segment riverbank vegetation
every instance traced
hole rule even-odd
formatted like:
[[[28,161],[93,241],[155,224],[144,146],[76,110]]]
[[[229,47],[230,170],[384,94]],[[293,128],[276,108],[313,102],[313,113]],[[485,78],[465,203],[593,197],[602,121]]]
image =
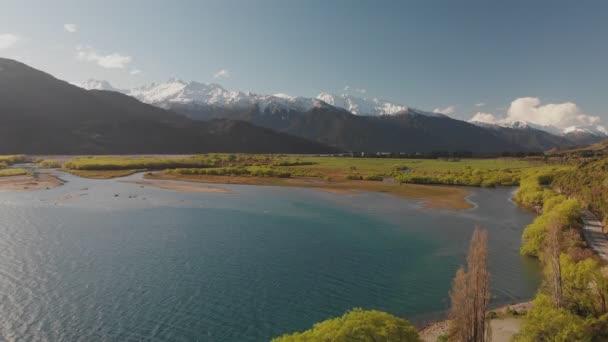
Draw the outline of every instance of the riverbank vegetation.
[[[7,168],[5,169],[0,169],[0,177],[16,176],[28,174],[27,170],[19,168]]]
[[[533,303],[533,307],[524,318],[521,331],[514,340],[523,342],[534,341],[608,341],[608,276],[601,261],[586,245],[581,234],[581,209],[588,208],[605,215],[606,186],[605,182],[608,176],[608,157],[595,160],[586,160],[570,170],[560,170],[558,172],[533,174],[523,179],[514,200],[520,204],[537,210],[540,214],[524,231],[521,250],[522,254],[537,257],[544,268],[544,282]]]
[[[30,159],[28,156],[21,154],[17,155],[0,155],[0,165],[8,166],[19,163],[24,163],[30,161]]]
[[[399,318],[384,312],[373,310],[354,309],[337,318],[330,319],[316,324],[310,329],[305,331],[281,336],[273,339],[272,342],[292,342],[335,341],[384,341],[417,342],[421,341],[415,328],[405,319]]]
[[[46,169],[61,168],[63,164],[62,165],[61,161],[53,159],[46,159],[39,161],[37,165],[38,167],[39,168]]]

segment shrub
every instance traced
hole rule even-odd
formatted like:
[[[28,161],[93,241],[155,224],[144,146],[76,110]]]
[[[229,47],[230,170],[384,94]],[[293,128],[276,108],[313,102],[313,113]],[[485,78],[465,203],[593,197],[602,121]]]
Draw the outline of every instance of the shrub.
[[[540,293],[533,302],[533,306],[522,323],[521,330],[512,340],[516,342],[526,342],[549,341],[559,342],[582,341],[591,341],[591,334],[583,319],[571,313],[567,310],[563,309],[554,308],[550,297]]]
[[[407,320],[393,316],[384,312],[373,310],[368,311],[360,309],[354,309],[340,317],[317,323],[310,329],[300,333],[289,334],[276,338],[271,341],[276,342],[307,341],[313,342],[320,341],[362,341],[360,342],[385,341],[419,342],[421,340],[416,330]]]
[[[47,169],[54,168],[60,168],[62,167],[62,163],[60,161],[51,159],[47,159],[38,163],[38,167],[41,168]]]

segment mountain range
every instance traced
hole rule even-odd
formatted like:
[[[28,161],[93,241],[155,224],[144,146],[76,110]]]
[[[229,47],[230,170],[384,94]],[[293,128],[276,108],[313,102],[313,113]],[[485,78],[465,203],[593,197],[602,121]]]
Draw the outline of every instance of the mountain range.
[[[284,94],[265,95],[227,90],[220,85],[184,81],[172,79],[164,83],[154,83],[142,87],[126,90],[115,89],[106,81],[89,80],[79,86],[88,89],[100,89],[118,91],[134,97],[143,102],[179,113],[195,120],[207,120],[225,118],[247,121],[256,125],[317,141],[343,150],[356,151],[428,152],[433,151],[470,151],[478,153],[518,152],[544,151],[551,148],[584,145],[608,138],[605,132],[589,127],[572,127],[565,130],[518,121],[495,124],[457,120],[443,114],[420,110],[375,98],[364,98],[345,94],[341,95],[322,93],[314,98],[295,97]]]
[[[143,103],[134,98],[115,91],[86,90],[55,78],[50,75],[13,60],[0,58],[0,154],[26,153],[31,154],[185,153],[213,152],[294,153],[330,153],[336,150],[315,142],[256,126],[243,121],[227,120],[196,121],[164,109]]]
[[[245,152],[260,153],[332,153],[340,151],[421,153],[452,152],[466,152],[478,155],[495,155],[503,153],[534,152],[579,145],[604,139],[605,135],[584,127],[554,134],[525,123],[510,126],[471,123],[440,114],[421,110],[383,100],[322,93],[315,98],[295,97],[283,94],[266,95],[227,90],[220,85],[172,80],[127,90],[114,88],[109,82],[91,80],[77,86],[13,60],[0,58],[0,153],[60,154]]]

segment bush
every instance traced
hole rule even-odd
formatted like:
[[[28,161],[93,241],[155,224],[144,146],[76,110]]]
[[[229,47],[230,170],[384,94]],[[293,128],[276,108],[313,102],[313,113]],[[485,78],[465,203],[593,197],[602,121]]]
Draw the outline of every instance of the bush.
[[[23,169],[4,169],[0,170],[0,177],[14,176],[23,175],[27,174],[27,170]]]
[[[47,169],[56,168],[60,168],[62,167],[62,163],[60,161],[51,159],[47,159],[38,163],[38,167],[40,168]]]
[[[393,316],[384,312],[373,310],[368,311],[360,309],[355,309],[339,317],[314,324],[313,328],[300,333],[289,334],[276,338],[271,341],[276,342],[307,341],[313,342],[320,341],[362,341],[360,342],[385,341],[416,342],[421,341],[416,330],[407,320]]]
[[[359,174],[348,174],[346,177],[346,179],[351,180],[363,180],[363,176]]]
[[[581,341],[591,341],[592,336],[588,328],[583,319],[571,313],[567,310],[554,308],[550,297],[540,293],[533,302],[533,306],[522,323],[521,330],[512,340],[516,342],[526,342],[549,341],[560,342]]]
[[[367,175],[364,177],[363,178],[364,180],[373,181],[383,181],[384,179],[383,175],[379,174],[370,174],[372,175]]]
[[[551,205],[551,210],[545,211],[540,215],[536,217],[534,221],[525,228],[522,239],[523,241],[521,249],[521,254],[523,255],[539,257],[544,243],[545,234],[550,224],[557,223],[563,228],[574,225],[580,219],[580,203],[575,199],[567,199],[562,196],[553,198],[558,199],[562,202],[553,201]]]

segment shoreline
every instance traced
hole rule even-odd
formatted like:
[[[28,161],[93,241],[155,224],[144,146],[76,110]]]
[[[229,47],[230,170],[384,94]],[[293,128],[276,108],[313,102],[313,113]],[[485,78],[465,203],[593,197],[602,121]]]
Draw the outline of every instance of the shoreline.
[[[197,183],[254,185],[275,186],[287,186],[316,189],[322,191],[344,195],[355,194],[359,191],[375,192],[393,195],[404,198],[423,201],[423,208],[454,210],[474,209],[476,205],[468,199],[472,192],[460,187],[454,187],[438,185],[400,184],[358,180],[329,181],[313,178],[294,177],[292,178],[227,176],[169,175],[157,172],[153,173],[144,173],[144,179],[155,180],[170,180]]]
[[[171,190],[179,192],[190,192],[213,193],[226,193],[228,194],[235,192],[231,190],[223,187],[208,186],[208,185],[194,183],[190,184],[179,183],[170,181],[161,181],[134,180],[121,180],[117,182],[140,185],[142,187],[148,186],[165,190]]]
[[[489,313],[494,312],[498,316],[489,320],[491,325],[492,341],[497,342],[506,342],[510,340],[513,335],[520,331],[521,317],[531,308],[532,302],[530,301],[502,306],[487,312]],[[449,327],[449,319],[432,321],[417,330],[423,342],[435,342],[439,336],[447,334]]]
[[[0,191],[30,190],[51,189],[63,185],[65,182],[55,175],[48,173],[41,173],[35,172],[32,174],[0,177]]]

